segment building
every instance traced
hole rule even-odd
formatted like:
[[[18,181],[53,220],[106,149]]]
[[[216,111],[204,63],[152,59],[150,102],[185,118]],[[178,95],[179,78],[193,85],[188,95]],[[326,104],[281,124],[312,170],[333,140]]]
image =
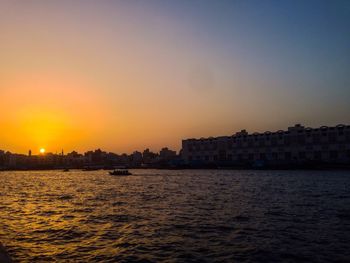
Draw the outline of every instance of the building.
[[[164,148],[162,148],[159,154],[160,159],[163,160],[170,160],[176,157],[177,156],[176,151],[171,150],[166,147]]]
[[[149,165],[156,162],[157,160],[158,154],[156,153],[151,152],[148,148],[144,150],[142,154],[143,162],[144,165]]]
[[[138,151],[135,151],[131,154],[130,159],[130,165],[133,167],[140,167],[142,163],[142,153]]]
[[[306,128],[298,123],[297,125],[290,127],[285,131],[281,130],[274,132],[255,133],[249,134],[245,129],[231,136],[223,136],[214,138],[188,139],[182,141],[182,157],[186,164],[199,166],[204,165],[232,165],[263,166],[267,165],[276,166],[292,165],[297,164],[301,165],[324,164],[350,164],[350,125],[338,125],[334,127],[323,126],[319,128]]]

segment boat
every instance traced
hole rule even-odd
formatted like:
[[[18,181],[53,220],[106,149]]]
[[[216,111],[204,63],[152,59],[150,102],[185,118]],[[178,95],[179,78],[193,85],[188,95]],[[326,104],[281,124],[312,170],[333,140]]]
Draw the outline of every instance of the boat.
[[[62,172],[69,172],[69,169],[67,168],[62,170],[64,171]]]
[[[112,175],[116,175],[123,176],[132,175],[132,173],[131,173],[127,170],[112,170],[114,171],[110,171],[109,174]]]

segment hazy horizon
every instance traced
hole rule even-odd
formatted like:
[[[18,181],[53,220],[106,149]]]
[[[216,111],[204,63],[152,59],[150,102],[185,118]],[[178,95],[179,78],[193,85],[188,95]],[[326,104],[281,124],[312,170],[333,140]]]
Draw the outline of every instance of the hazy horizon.
[[[178,151],[181,146],[181,140],[186,138],[230,135],[242,129],[252,132],[273,131],[286,128],[297,123],[312,127],[350,123],[350,33],[350,1],[100,1],[4,1],[0,3],[0,125],[0,149],[23,153],[31,149],[35,154],[41,147],[50,152],[76,150],[80,152],[98,148],[119,153],[149,148],[155,152],[165,146]]]

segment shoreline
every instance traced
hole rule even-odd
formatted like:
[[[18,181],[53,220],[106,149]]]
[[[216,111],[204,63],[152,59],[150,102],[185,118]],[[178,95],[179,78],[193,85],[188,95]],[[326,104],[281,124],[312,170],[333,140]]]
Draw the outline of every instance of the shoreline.
[[[296,166],[270,166],[262,167],[240,166],[231,166],[213,167],[203,166],[181,167],[174,168],[170,167],[129,167],[124,169],[137,170],[241,170],[264,171],[269,171],[269,170],[273,171],[277,170],[284,171],[306,171],[304,170],[311,171],[350,171],[350,165],[343,165],[335,166],[337,165],[313,166],[315,167],[309,166],[298,165]],[[21,171],[57,171],[64,170],[61,168],[47,168],[45,169],[0,169],[0,172]],[[90,171],[107,171],[115,169],[113,168],[107,169],[105,168],[95,169]],[[85,172],[89,172],[81,168],[68,168],[71,170],[80,170]]]

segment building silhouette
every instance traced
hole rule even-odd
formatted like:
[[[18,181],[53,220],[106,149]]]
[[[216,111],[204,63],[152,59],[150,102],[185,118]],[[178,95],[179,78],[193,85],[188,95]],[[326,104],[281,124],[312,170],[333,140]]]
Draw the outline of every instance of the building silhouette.
[[[14,170],[59,169],[75,168],[78,169],[112,169],[115,167],[120,167],[137,168],[141,167],[148,168],[166,167],[173,159],[179,158],[175,151],[170,150],[167,148],[163,148],[161,153],[153,153],[146,149],[143,153],[136,151],[129,155],[124,153],[120,155],[110,152],[106,152],[99,149],[92,151],[88,151],[83,154],[73,151],[64,155],[64,152],[59,153],[52,153],[48,152],[44,154],[33,155],[29,149],[28,155],[7,152],[0,150],[0,170]]]
[[[350,126],[343,125],[339,125],[332,127],[323,126],[319,128],[307,128],[298,124],[285,130],[281,130],[274,132],[255,133],[249,134],[245,129],[231,136],[227,136],[182,140],[182,157],[187,165],[198,166],[212,165],[229,166],[249,166],[253,167],[266,166],[274,166],[279,167],[295,165],[317,166],[318,165],[345,165],[350,163]]]
[[[100,150],[88,151],[83,154],[73,151],[65,155],[63,151],[59,154],[48,153],[35,155],[29,150],[28,155],[18,154],[0,150],[0,170],[56,169],[69,168],[108,169],[117,167],[140,168],[208,168],[226,167],[249,168],[320,168],[329,167],[350,168],[350,125],[339,125],[332,127],[323,126],[319,128],[306,128],[299,124],[284,130],[272,132],[254,133],[249,134],[245,129],[230,136],[225,136],[182,140],[182,148],[179,154],[165,147],[161,149],[159,153],[154,153],[147,149],[142,152],[135,151],[131,154],[117,154]]]

